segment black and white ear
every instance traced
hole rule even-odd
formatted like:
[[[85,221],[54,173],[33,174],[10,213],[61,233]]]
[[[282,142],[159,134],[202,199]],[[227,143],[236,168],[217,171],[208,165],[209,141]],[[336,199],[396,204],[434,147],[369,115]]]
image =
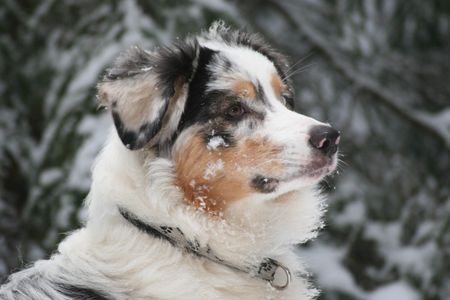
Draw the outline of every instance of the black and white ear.
[[[171,46],[160,48],[153,52],[145,51],[138,47],[133,47],[119,56],[112,67],[106,73],[105,77],[98,85],[98,98],[102,105],[107,106],[111,111],[116,129],[121,140],[126,147],[132,150],[140,149],[150,143],[156,144],[163,131],[166,136],[171,135],[176,128],[176,124],[164,129],[166,123],[179,123],[170,114],[182,115],[180,111],[176,114],[175,109],[183,109],[185,99],[187,95],[187,86],[195,68],[195,63],[198,52],[198,45],[196,40],[177,43]]]

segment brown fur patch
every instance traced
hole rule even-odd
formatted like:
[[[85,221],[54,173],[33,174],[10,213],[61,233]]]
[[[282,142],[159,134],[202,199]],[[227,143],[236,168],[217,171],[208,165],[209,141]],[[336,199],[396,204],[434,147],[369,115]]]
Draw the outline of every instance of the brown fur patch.
[[[215,150],[208,150],[201,135],[197,133],[175,150],[174,157],[178,184],[184,192],[186,201],[195,207],[200,207],[209,212],[216,213],[224,209],[227,205],[244,197],[255,191],[251,186],[252,177],[257,173],[272,174],[279,174],[283,171],[283,167],[276,159],[281,149],[267,140],[260,137],[247,140],[235,146],[227,148],[219,148]]]
[[[243,80],[239,80],[234,83],[234,84],[232,89],[234,93],[235,94],[240,97],[252,98],[252,99],[256,98],[256,91],[255,87],[251,81]]]
[[[171,100],[179,98],[181,94],[183,89],[183,85],[185,81],[182,77],[180,77],[176,79],[174,83],[174,94],[171,99]]]
[[[286,88],[286,87],[280,78],[277,74],[273,74],[272,77],[271,82],[272,88],[273,88],[275,93],[277,96],[282,94],[282,93]]]

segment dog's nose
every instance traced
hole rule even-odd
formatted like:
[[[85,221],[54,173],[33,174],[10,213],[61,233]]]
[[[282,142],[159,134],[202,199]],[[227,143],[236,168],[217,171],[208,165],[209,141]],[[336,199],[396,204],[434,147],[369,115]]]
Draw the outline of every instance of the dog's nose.
[[[310,137],[309,141],[311,145],[315,148],[319,150],[324,154],[330,157],[337,152],[339,141],[340,143],[340,133],[335,129],[329,126],[322,125],[318,125],[313,127],[310,131]]]

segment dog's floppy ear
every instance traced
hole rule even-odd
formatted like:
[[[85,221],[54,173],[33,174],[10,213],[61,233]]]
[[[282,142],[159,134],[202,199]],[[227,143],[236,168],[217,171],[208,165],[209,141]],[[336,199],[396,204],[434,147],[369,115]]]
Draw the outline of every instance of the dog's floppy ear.
[[[173,104],[181,98],[186,97],[187,85],[194,71],[194,65],[198,52],[198,43],[194,40],[181,42],[150,52],[137,47],[133,47],[119,56],[112,67],[108,69],[104,78],[98,85],[98,98],[102,104],[108,107],[111,111],[116,129],[120,138],[125,146],[132,150],[140,149],[151,141],[157,144],[157,137],[164,125],[165,120],[178,122],[180,120],[170,120],[170,106],[181,106]],[[165,136],[173,133],[166,132],[165,131]]]

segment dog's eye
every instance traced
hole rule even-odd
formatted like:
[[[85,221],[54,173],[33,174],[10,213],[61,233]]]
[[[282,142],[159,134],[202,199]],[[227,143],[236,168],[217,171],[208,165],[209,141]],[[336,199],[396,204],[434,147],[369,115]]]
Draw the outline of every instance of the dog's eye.
[[[239,104],[234,104],[228,108],[227,113],[226,113],[228,117],[235,119],[240,117],[245,114],[245,109]]]

